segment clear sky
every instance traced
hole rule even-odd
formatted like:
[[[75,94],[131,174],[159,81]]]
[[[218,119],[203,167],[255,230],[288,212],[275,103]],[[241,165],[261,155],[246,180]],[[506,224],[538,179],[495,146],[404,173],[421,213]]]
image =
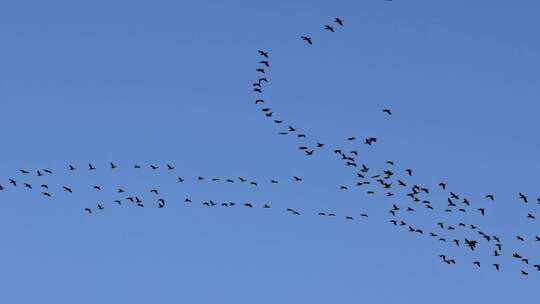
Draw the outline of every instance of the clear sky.
[[[431,0],[307,1],[119,1],[38,1],[21,0],[0,2],[0,184],[7,188],[0,193],[0,303],[364,303],[533,303],[538,297],[539,271],[507,256],[516,251],[529,258],[531,264],[540,264],[539,224],[538,185],[540,71],[538,1],[435,1]],[[484,218],[472,209],[467,215],[430,213],[401,196],[389,200],[381,190],[371,197],[355,185],[354,173],[330,152],[335,147],[359,150],[359,161],[379,171],[387,160],[394,160],[396,173],[412,167],[414,175],[406,181],[430,187],[433,204],[444,208],[447,195],[436,186],[440,182],[488,210]],[[497,260],[486,242],[476,253],[389,225],[391,204],[418,209],[410,214],[400,211],[399,217],[426,232],[437,231],[436,222],[477,224],[487,231],[505,238],[503,256]],[[280,131],[255,105],[251,84],[257,79],[258,49],[270,51],[270,65],[264,96],[277,117],[308,135],[305,140],[276,134]],[[115,191],[118,186],[143,199],[146,208],[136,208]],[[308,158],[297,149],[300,144],[326,143],[326,147]],[[256,179],[258,187],[238,183],[210,182],[209,177]],[[346,24],[331,34],[322,29],[338,15]],[[234,208],[200,206],[203,201],[238,202]],[[457,260],[456,265],[443,264],[437,255],[445,254]],[[371,148],[359,142],[368,135],[379,139]],[[42,182],[49,185],[53,198],[40,196]],[[36,178],[35,169],[53,169],[54,174]],[[336,212],[337,218],[317,217],[319,211]],[[166,208],[156,209],[156,198],[166,198]],[[518,191],[530,196],[527,206],[518,199]],[[314,44],[308,47],[299,36],[312,36]],[[300,217],[285,212],[286,207],[301,211]],[[502,270],[497,273],[490,264],[500,261]],[[394,111],[391,117],[380,111],[387,106]],[[32,170],[32,176],[20,175],[18,169]],[[71,195],[61,190],[65,184],[75,190]],[[257,206],[251,210],[240,205],[248,201]],[[10,177],[20,182],[16,188],[7,183]],[[537,214],[538,220],[525,219],[528,212]],[[34,190],[23,189],[22,182],[32,183]],[[482,198],[494,192],[495,203]],[[483,262],[478,270],[471,263],[477,259]],[[89,162],[99,167],[94,171],[86,170]],[[136,162],[145,167],[137,172],[132,167]],[[293,175],[303,177],[303,182],[292,182]],[[525,236],[525,242],[515,241],[516,234]],[[107,167],[111,161],[119,166],[115,171]],[[69,163],[79,168],[72,172],[66,170]],[[191,206],[183,203],[185,197],[193,198]],[[345,140],[352,135],[358,137],[357,143]],[[339,185],[349,185],[348,191],[339,191]],[[261,209],[263,203],[272,204],[272,209]],[[355,216],[353,221],[343,220],[344,215]],[[526,267],[529,277],[518,274]],[[159,188],[159,197],[148,192]],[[121,197],[122,207],[112,201]],[[92,207],[92,216],[82,209]],[[167,162],[176,167],[166,171]],[[370,218],[358,218],[364,211]],[[106,208],[97,211],[98,202]]]

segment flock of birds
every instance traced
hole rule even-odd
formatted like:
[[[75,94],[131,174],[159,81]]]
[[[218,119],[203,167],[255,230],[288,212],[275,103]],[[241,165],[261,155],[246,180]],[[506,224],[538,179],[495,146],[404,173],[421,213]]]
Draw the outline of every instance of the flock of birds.
[[[485,202],[493,202],[497,199],[493,193],[486,193],[482,202],[477,203],[454,190],[450,192],[446,182],[440,182],[436,187],[446,195],[446,201],[444,205],[437,204],[428,197],[435,189],[412,181],[413,173],[413,168],[406,168],[401,171],[395,171],[395,162],[391,160],[385,161],[385,168],[380,172],[373,172],[369,165],[358,161],[359,150],[347,151],[343,148],[338,147],[330,150],[346,166],[351,167],[356,180],[354,187],[370,187],[366,191],[367,196],[373,196],[378,191],[382,192],[385,197],[393,200],[400,196],[410,202],[405,207],[393,202],[388,210],[390,224],[397,227],[404,227],[406,231],[420,235],[425,235],[443,243],[449,243],[457,247],[463,247],[473,252],[481,245],[491,248],[494,259],[491,263],[492,268],[499,272],[502,263],[500,258],[503,254],[503,238],[492,233],[488,233],[477,225],[460,221],[453,223],[437,221],[433,228],[439,228],[431,231],[418,227],[411,222],[404,219],[409,213],[418,212],[418,208],[423,208],[433,213],[440,212],[454,218],[458,218],[460,214],[471,214],[483,217],[487,215],[489,207]],[[280,119],[276,119],[275,111],[270,108],[267,101],[263,97],[263,84],[268,83],[267,75],[270,64],[268,51],[258,50],[258,54],[263,57],[255,71],[266,76],[253,83],[253,91],[257,94],[256,105],[262,105],[261,111],[278,126],[285,125],[289,127],[279,127],[279,135],[295,135],[300,140],[307,138],[307,134],[298,132],[296,128]],[[510,256],[517,262],[523,264],[520,273],[525,276],[529,275],[528,267],[540,272],[540,264],[534,264],[528,258],[514,250]],[[298,149],[308,157],[319,151],[325,150],[326,144],[315,140],[310,146],[302,141],[298,145]],[[332,33],[336,31],[336,27],[344,27],[344,20],[335,17],[332,24],[324,25],[323,30]],[[520,235],[515,235],[515,241],[520,242],[531,241],[540,244],[540,235],[527,237]],[[439,254],[441,261],[449,265],[456,265],[456,259],[450,257],[445,254]],[[371,146],[377,143],[377,137],[370,136],[363,139],[362,144]],[[525,204],[529,204],[529,197],[521,192],[516,195],[517,199]],[[314,39],[307,35],[303,35],[299,38],[309,46],[314,44]],[[458,230],[466,230],[468,237],[459,238],[454,232]],[[470,263],[479,269],[484,263],[475,259]],[[535,220],[536,216],[531,210],[526,216],[526,220]],[[318,216],[336,216],[332,212],[318,212]],[[383,108],[382,112],[389,116],[393,115],[391,108]],[[338,189],[345,191],[350,189],[351,185],[340,185]],[[346,138],[350,143],[358,140],[354,135]],[[365,213],[361,213],[360,217],[370,217]],[[344,216],[349,220],[354,220],[353,216]],[[536,202],[540,205],[540,198],[536,198]]]
[[[469,198],[457,191],[449,188],[448,184],[443,181],[434,186],[424,185],[414,180],[414,170],[410,168],[397,168],[397,163],[390,159],[384,163],[381,171],[374,170],[369,164],[359,161],[359,149],[347,150],[341,147],[328,148],[327,144],[316,140],[308,144],[308,135],[279,117],[264,98],[264,91],[269,82],[268,76],[270,72],[270,53],[264,50],[257,50],[260,59],[256,68],[257,78],[252,84],[253,92],[257,95],[255,104],[269,121],[277,127],[279,136],[295,136],[298,140],[298,150],[307,157],[324,152],[335,157],[351,170],[351,174],[355,181],[352,185],[337,185],[338,191],[347,191],[354,187],[365,190],[365,194],[369,197],[382,194],[384,198],[391,201],[387,209],[388,223],[414,235],[423,236],[471,252],[476,252],[481,249],[491,251],[492,260],[486,263],[496,271],[503,269],[502,256],[509,256],[520,266],[522,275],[527,276],[531,270],[540,272],[540,263],[523,254],[509,248],[509,240],[489,232],[479,225],[463,220],[461,215],[467,214],[471,218],[489,216],[490,203],[496,202],[496,196],[490,192],[477,200]],[[21,169],[18,176],[8,179],[5,184],[0,183],[0,192],[16,187],[21,187],[29,191],[38,190],[43,197],[52,198],[60,193],[71,194],[79,190],[67,185],[52,186],[45,182],[45,177],[54,174],[50,169],[29,170]],[[123,187],[113,189],[118,196],[108,204],[101,202],[83,208],[83,212],[90,215],[108,208],[109,204],[121,206],[126,203],[142,208],[148,205],[140,194],[130,193]],[[240,183],[255,187],[264,183],[277,184],[285,181],[276,178],[261,182],[242,177],[205,177],[201,176],[186,178],[174,175],[178,184],[190,180],[201,182],[207,181],[229,183]],[[297,216],[308,214],[321,217],[340,217],[348,221],[370,218],[366,212],[356,215],[337,215],[334,211],[320,210],[309,212],[300,211],[289,207],[282,211]],[[272,208],[271,203],[257,204],[250,202],[241,203],[229,202],[215,202],[211,200],[199,202],[202,207],[215,207]],[[420,212],[429,212],[428,217],[434,218],[438,215],[444,215],[445,221],[435,220],[430,227],[418,227],[411,215]],[[66,170],[70,172],[84,170],[116,170],[120,167],[113,162],[100,168],[90,163],[85,167],[77,167],[71,164],[66,165]],[[359,139],[355,136],[344,137],[348,143],[372,146],[377,144],[377,137],[371,136]],[[145,190],[153,196],[153,205],[158,208],[166,208],[166,199],[162,196],[159,188]],[[138,170],[165,170],[174,172],[175,168],[172,164],[142,166],[136,163],[131,169]],[[331,34],[344,27],[344,21],[340,18],[335,18],[321,28]],[[540,247],[540,235],[526,236],[518,234],[514,236],[516,242],[536,242]],[[540,198],[533,199],[522,193],[517,193],[516,198],[526,206],[534,200],[540,205]],[[447,254],[439,254],[441,261],[449,265],[456,265],[458,261]],[[468,263],[477,268],[484,267],[486,262],[474,258]],[[314,39],[306,34],[299,37],[308,46],[314,45]],[[289,183],[302,183],[304,178],[293,176],[286,179]],[[446,197],[444,202],[438,202],[432,197],[435,192]],[[391,108],[382,108],[381,114],[389,117],[393,114]],[[525,220],[534,221],[536,217],[533,211],[528,211]],[[103,185],[90,185],[93,191],[103,191]],[[36,183],[28,182],[30,176],[44,179]],[[188,204],[192,203],[192,198],[186,197],[183,201]]]

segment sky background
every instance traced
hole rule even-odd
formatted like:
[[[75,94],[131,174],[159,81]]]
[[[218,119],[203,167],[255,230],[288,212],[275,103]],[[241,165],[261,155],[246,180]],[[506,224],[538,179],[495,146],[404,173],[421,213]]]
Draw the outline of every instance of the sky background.
[[[538,264],[540,244],[531,241],[539,232],[539,222],[525,219],[528,211],[540,216],[538,183],[540,71],[538,1],[375,1],[119,1],[18,1],[0,3],[0,183],[8,189],[0,193],[0,303],[348,303],[445,303],[466,302],[505,303],[535,300],[540,277],[531,267],[529,278],[518,274],[524,265],[503,257],[501,272],[495,273],[490,250],[474,253],[388,225],[388,208],[393,202],[407,207],[408,201],[402,198],[390,201],[381,195],[367,197],[364,190],[353,187],[355,175],[330,153],[331,147],[358,148],[361,161],[381,169],[385,160],[394,160],[396,172],[413,167],[415,182],[433,188],[432,201],[445,205],[446,197],[435,185],[445,180],[450,188],[489,208],[487,217],[468,214],[464,220],[506,238],[503,254],[519,251]],[[308,158],[298,151],[299,139],[276,135],[280,130],[260,113],[250,86],[257,76],[258,48],[270,51],[269,84],[263,94],[276,115],[308,135],[306,142],[322,141],[328,147]],[[403,218],[426,231],[436,231],[436,221],[459,222],[451,217],[422,210]],[[273,209],[203,208],[201,200],[271,203]],[[116,187],[123,187],[145,199],[146,208],[114,205]],[[7,178],[52,186],[53,198],[45,200],[37,190],[9,187]],[[195,181],[199,175],[209,178],[243,176],[259,182],[259,186]],[[51,168],[55,175],[40,178],[18,174],[19,169],[33,170]],[[323,32],[322,27],[339,15],[346,24],[334,33]],[[374,147],[347,142],[348,136],[379,138]],[[168,205],[163,209],[155,208],[152,188],[159,188]],[[362,213],[369,212],[369,219],[345,221],[342,216]],[[90,216],[82,210],[99,202],[106,207]],[[442,252],[456,259],[456,266],[445,265],[438,257]],[[334,211],[341,216],[332,219],[314,216],[317,211]],[[517,199],[517,192],[527,193],[531,202],[526,206]],[[309,47],[299,39],[302,34],[312,36],[315,45]],[[69,184],[76,191],[72,196],[62,192],[60,186]],[[496,201],[488,204],[482,197],[495,192]],[[290,207],[303,213],[293,217],[283,210]],[[515,234],[526,236],[527,243],[513,242]],[[395,112],[390,118],[380,111],[387,106]],[[90,161],[99,168],[93,173],[85,169]],[[480,270],[470,265],[475,258],[483,262]],[[111,160],[120,167],[114,172],[106,167]],[[72,173],[65,169],[70,162],[79,168]],[[137,172],[131,168],[137,162],[146,168]],[[166,163],[175,164],[175,171],[163,170]],[[96,184],[105,188],[100,194],[90,188]],[[305,179],[300,183],[291,182],[293,174]],[[189,207],[182,202],[187,195],[194,201]],[[339,191],[339,185],[351,185],[350,191]],[[186,178],[185,184],[176,183],[177,175]],[[269,185],[270,178],[280,179],[278,185]],[[150,164],[160,165],[160,170],[148,170]]]

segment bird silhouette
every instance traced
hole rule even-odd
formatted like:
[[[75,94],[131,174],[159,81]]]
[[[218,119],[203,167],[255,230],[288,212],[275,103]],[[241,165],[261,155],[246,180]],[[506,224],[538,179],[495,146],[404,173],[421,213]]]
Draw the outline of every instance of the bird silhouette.
[[[312,45],[312,39],[310,37],[306,36],[301,36],[301,39],[305,41],[310,45]]]

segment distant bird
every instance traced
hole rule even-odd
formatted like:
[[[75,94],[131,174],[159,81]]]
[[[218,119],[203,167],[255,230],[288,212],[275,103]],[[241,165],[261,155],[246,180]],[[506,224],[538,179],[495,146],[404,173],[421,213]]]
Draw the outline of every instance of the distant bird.
[[[90,214],[92,214],[92,210],[89,208],[85,208],[84,210]]]
[[[293,176],[294,181],[302,181],[302,178],[296,177],[298,176]]]
[[[73,167],[75,166],[69,165],[68,169],[71,171],[75,170],[77,168]]]
[[[117,167],[114,163],[110,162],[110,165],[111,169],[116,169]]]
[[[258,50],[259,55],[263,56],[263,57],[267,58],[269,57],[268,52],[262,51],[263,50]]]
[[[252,204],[250,203],[245,203],[244,206],[251,208],[253,208]]]
[[[173,170],[176,168],[174,167],[169,164],[167,164],[167,169],[169,170]]]
[[[444,190],[446,190],[446,183],[441,182],[440,184],[439,182],[439,186]]]
[[[392,113],[390,109],[386,108],[382,110],[383,112],[389,114],[387,115],[392,115]]]
[[[500,269],[500,265],[496,263],[495,263],[493,264],[492,264],[496,269],[498,272]]]
[[[334,28],[333,27],[329,25],[325,25],[324,28],[326,30],[331,31],[329,32],[334,32]]]
[[[476,210],[480,211],[480,212],[482,215],[483,217],[485,214],[485,209],[483,208],[479,208]]]
[[[89,170],[96,170],[96,166],[95,168],[92,164],[88,164]]]
[[[305,41],[310,45],[312,45],[312,39],[309,37],[305,36],[301,36],[301,39]]]
[[[63,187],[64,191],[71,193],[73,192],[71,188],[65,186]]]
[[[47,192],[41,192],[42,195],[49,197],[51,197],[51,194]]]
[[[406,169],[405,172],[410,176],[412,176],[412,169]]]
[[[101,209],[99,210],[104,209],[104,207],[98,203],[97,205],[98,209]]]
[[[341,26],[343,26],[343,20],[337,17],[334,19],[334,22],[340,25]]]
[[[259,60],[259,63],[265,65],[263,66],[269,67],[270,66],[269,61],[265,60],[261,60],[260,62]]]
[[[485,198],[490,199],[488,200],[494,201],[494,195],[492,194],[487,194],[489,195],[485,195]]]
[[[520,199],[522,199],[526,204],[528,201],[527,195],[526,197],[523,193],[521,193],[520,191],[519,195]]]

